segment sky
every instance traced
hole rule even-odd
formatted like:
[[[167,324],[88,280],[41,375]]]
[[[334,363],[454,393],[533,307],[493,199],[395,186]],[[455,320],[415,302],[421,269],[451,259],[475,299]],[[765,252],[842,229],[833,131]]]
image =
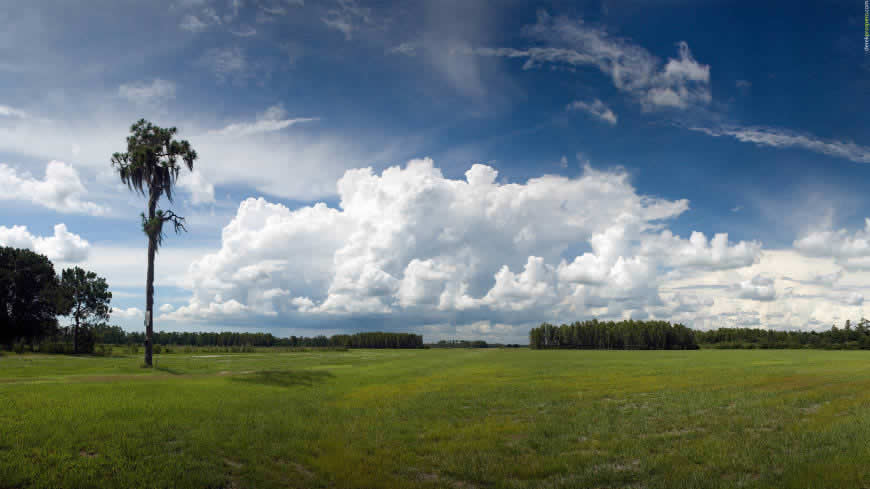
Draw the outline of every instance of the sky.
[[[188,233],[166,238],[156,264],[156,329],[170,331],[268,331],[280,336],[380,330],[421,333],[427,342],[453,338],[525,343],[532,325],[590,319],[663,319],[702,329],[734,326],[813,331],[863,317],[865,297],[870,299],[870,134],[870,55],[864,51],[864,3],[858,0],[821,2],[623,1],[542,2],[302,0],[45,1],[0,4],[0,245],[30,248],[51,258],[58,270],[79,265],[106,277],[113,292],[112,322],[132,331],[143,329],[146,242],[139,218],[146,201],[123,186],[110,164],[111,153],[125,150],[130,125],[141,117],[178,131],[200,154],[193,172],[181,173],[176,200],[160,204],[187,218]]]

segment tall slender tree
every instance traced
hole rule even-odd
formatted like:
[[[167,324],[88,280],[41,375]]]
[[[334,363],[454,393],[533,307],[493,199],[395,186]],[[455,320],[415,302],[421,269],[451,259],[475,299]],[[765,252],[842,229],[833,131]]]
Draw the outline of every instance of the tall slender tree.
[[[152,367],[153,327],[153,289],[155,256],[164,239],[163,225],[168,222],[172,224],[176,233],[186,231],[183,217],[177,215],[172,211],[157,208],[160,198],[165,195],[169,201],[173,202],[173,189],[183,164],[192,172],[197,155],[187,140],[175,140],[176,127],[162,128],[142,119],[131,126],[131,135],[127,137],[127,151],[123,153],[114,153],[111,159],[112,165],[118,172],[122,182],[130,189],[137,192],[147,198],[147,213],[141,213],[143,231],[148,241],[146,286],[145,341],[145,366]]]

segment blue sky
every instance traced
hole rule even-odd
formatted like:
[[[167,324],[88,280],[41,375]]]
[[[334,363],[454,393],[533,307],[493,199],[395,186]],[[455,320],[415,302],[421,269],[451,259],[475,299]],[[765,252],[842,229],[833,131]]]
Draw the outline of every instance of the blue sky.
[[[432,341],[444,336],[520,340],[535,321],[612,317],[663,317],[703,328],[736,325],[813,329],[862,316],[869,229],[865,228],[870,116],[870,57],[863,51],[863,2],[562,2],[397,2],[270,0],[179,0],[167,2],[90,2],[84,7],[62,2],[20,2],[0,7],[0,141],[0,243],[47,252],[59,267],[82,264],[106,276],[115,292],[115,323],[139,328],[143,306],[144,240],[137,221],[143,200],[120,187],[108,164],[111,152],[123,150],[126,130],[139,116],[179,130],[201,152],[195,175],[184,175],[175,209],[189,219],[190,233],[169,239],[158,260],[158,329],[264,328],[283,335],[381,328],[421,331]]]

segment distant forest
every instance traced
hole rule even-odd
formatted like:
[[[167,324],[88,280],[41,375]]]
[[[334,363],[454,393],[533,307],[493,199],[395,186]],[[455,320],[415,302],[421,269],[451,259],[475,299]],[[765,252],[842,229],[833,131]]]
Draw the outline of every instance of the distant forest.
[[[292,336],[285,338],[280,338],[268,333],[222,332],[162,332],[154,332],[153,338],[156,345],[201,346],[233,347],[238,346],[322,347],[367,348],[423,348],[423,339],[421,335],[406,333],[370,332],[351,334],[342,334],[329,337],[321,335],[313,337]],[[127,332],[117,326],[108,326],[102,325],[96,327],[94,332],[98,343],[121,345],[143,345],[145,336],[143,332]]]
[[[707,331],[695,331],[695,339],[702,347],[709,348],[735,349],[748,348],[773,349],[796,348],[843,349],[870,349],[870,321],[862,318],[855,326],[848,319],[842,329],[835,326],[825,331],[784,331],[760,329],[738,328],[723,328]]]
[[[673,324],[663,321],[639,321],[629,320],[616,322],[592,320],[557,326],[546,323],[530,331],[530,347],[534,349],[692,349],[705,348],[728,349],[796,349],[805,348],[832,349],[870,349],[870,320],[861,319],[855,326],[848,319],[842,329],[835,326],[825,331],[785,331],[754,328],[723,328],[706,331],[691,329],[681,324]]]
[[[694,331],[681,324],[673,324],[663,321],[641,321],[629,320],[616,322],[591,320],[558,326],[547,323],[531,330],[529,335],[530,347],[534,349],[642,349],[647,350],[698,349]]]

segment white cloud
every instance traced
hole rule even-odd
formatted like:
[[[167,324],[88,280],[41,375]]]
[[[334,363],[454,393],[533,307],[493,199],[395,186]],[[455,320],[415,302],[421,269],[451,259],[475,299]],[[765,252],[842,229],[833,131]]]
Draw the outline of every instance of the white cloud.
[[[225,184],[250,188],[259,194],[267,194],[299,201],[336,196],[336,182],[347,168],[395,159],[396,154],[403,154],[413,142],[392,142],[376,128],[355,128],[353,137],[343,131],[318,126],[306,131],[280,130],[281,125],[291,126],[286,117],[270,120],[264,115],[277,113],[268,109],[248,120],[234,120],[237,129],[229,131],[248,135],[226,135],[217,133],[229,125],[227,121],[195,119],[172,121],[179,130],[178,138],[189,140],[199,155],[197,166],[203,164],[203,186],[200,201],[210,201],[208,185],[218,188]],[[85,119],[61,121],[42,118],[14,119],[7,124],[0,124],[0,152],[23,155],[30,159],[47,161],[62,154],[75,163],[74,169],[81,174],[81,181],[87,182],[87,194],[81,194],[80,201],[93,200],[97,202],[126,200],[130,193],[118,185],[118,180],[106,159],[114,152],[124,150],[130,124],[142,115],[128,106],[129,112],[106,114],[87,113]],[[192,186],[195,182],[184,171],[178,183],[183,186]],[[18,177],[26,169],[33,173],[44,171],[29,165],[18,170]],[[257,132],[250,129],[277,129]],[[288,173],[294,175],[293,180],[285,178]]]
[[[0,117],[28,118],[30,116],[26,112],[12,107],[0,104]]]
[[[704,234],[699,232],[693,232],[688,240],[683,240],[666,229],[658,237],[646,241],[644,245],[649,254],[664,254],[668,263],[675,267],[700,267],[710,269],[722,269],[744,267],[760,261],[762,244],[756,241],[748,242],[742,241],[737,244],[729,243],[727,233],[716,234],[709,242]]]
[[[213,131],[213,134],[225,136],[246,136],[263,133],[279,131],[298,123],[316,121],[316,118],[286,118],[286,110],[280,105],[276,105],[267,109],[264,113],[258,114],[255,121],[250,123],[233,123],[219,130]]]
[[[202,172],[196,169],[177,181],[180,188],[184,188],[190,192],[192,204],[197,204],[212,203],[215,201],[214,194],[214,184],[207,182]]]
[[[132,320],[139,319],[144,321],[144,311],[135,307],[121,308],[113,307],[112,309],[111,316],[114,318],[118,318]]]
[[[572,67],[583,66],[595,66],[603,73],[609,76],[616,88],[633,96],[645,110],[668,109],[684,109],[708,104],[712,99],[710,88],[710,67],[696,62],[686,42],[677,43],[679,58],[671,58],[664,64],[645,49],[625,39],[614,37],[602,28],[592,26],[581,20],[576,20],[565,17],[554,17],[542,12],[536,24],[525,27],[524,32],[532,38],[546,43],[545,47],[536,47],[525,49],[503,48],[460,48],[457,52],[473,55],[525,59],[524,69],[531,69],[547,64]]]
[[[157,78],[150,82],[135,82],[126,84],[122,84],[119,88],[119,95],[136,104],[161,103],[175,98],[176,84],[173,82]]]
[[[53,261],[69,263],[78,263],[84,261],[88,256],[90,249],[90,244],[80,236],[69,232],[63,223],[54,226],[54,235],[47,237],[35,236],[28,231],[26,226],[14,226],[10,227],[0,226],[0,246],[5,246],[17,248],[25,248],[44,255]]]
[[[591,102],[587,102],[576,100],[566,106],[568,110],[580,110],[592,115],[601,120],[611,125],[617,125],[617,116],[608,106],[598,99],[595,99]]]
[[[758,275],[749,280],[743,281],[739,283],[739,297],[746,299],[761,301],[773,301],[776,297],[776,291],[773,279],[768,278]]]
[[[758,261],[747,267],[718,270],[707,270],[668,280],[661,287],[663,297],[669,294],[689,294],[700,299],[711,301],[713,305],[690,312],[671,313],[671,317],[698,328],[739,327],[761,327],[775,329],[825,329],[835,322],[841,324],[847,319],[855,320],[866,316],[863,306],[863,297],[870,293],[870,272],[861,270],[844,270],[830,257],[808,256],[792,249],[765,250]]]
[[[347,171],[339,181],[340,208],[330,208],[323,204],[293,210],[261,199],[248,199],[241,204],[237,215],[223,231],[221,249],[192,262],[184,285],[194,293],[188,304],[165,316],[177,320],[218,320],[224,312],[229,317],[362,317],[386,314],[420,324],[435,324],[447,314],[486,314],[495,323],[514,323],[558,315],[566,319],[593,314],[608,316],[666,314],[669,304],[686,310],[687,306],[708,307],[703,300],[681,299],[666,301],[657,293],[664,273],[677,266],[697,270],[726,270],[755,263],[761,248],[757,243],[728,243],[727,235],[718,235],[709,242],[698,232],[689,241],[661,231],[663,221],[681,214],[689,208],[685,200],[670,201],[638,195],[623,172],[600,172],[587,167],[577,179],[549,175],[514,184],[497,183],[497,170],[485,165],[473,165],[462,181],[445,178],[431,160],[425,159],[384,170],[379,176],[368,168]],[[590,243],[592,250],[577,257],[568,253],[580,243]],[[644,244],[665,242],[670,248],[666,250]]]
[[[808,256],[823,257],[833,257],[837,263],[848,269],[870,269],[870,218],[867,218],[863,229],[853,232],[843,229],[836,231],[827,230],[810,232],[794,242],[794,247],[799,251]]]
[[[233,35],[240,37],[250,37],[256,35],[258,31],[252,27],[248,26],[244,26],[239,30],[231,31]]]
[[[354,31],[359,29],[361,24],[370,24],[374,23],[371,8],[362,7],[354,0],[338,0],[338,8],[333,8],[328,11],[326,16],[321,19],[327,27],[341,31],[346,40],[351,40]]]
[[[180,28],[191,32],[201,32],[206,30],[210,25],[203,21],[196,15],[189,14],[185,15],[179,25]]]
[[[394,54],[400,54],[408,56],[415,56],[418,48],[417,44],[412,42],[404,42],[400,44],[389,49],[387,53]]]
[[[203,65],[214,73],[220,81],[230,77],[239,77],[243,78],[249,76],[249,65],[244,51],[239,47],[232,47],[230,48],[213,48],[206,51],[200,61]]]
[[[102,215],[107,213],[107,209],[95,203],[85,200],[88,193],[75,168],[71,165],[58,161],[51,161],[46,166],[44,179],[33,178],[29,173],[20,174],[16,169],[0,162],[0,200],[22,200],[64,213],[75,213],[95,215]]]
[[[811,135],[798,133],[784,129],[765,127],[748,127],[734,126],[717,128],[695,127],[688,128],[714,137],[727,136],[732,137],[742,142],[752,143],[757,145],[778,148],[800,148],[826,155],[846,159],[858,163],[870,163],[870,148],[862,146],[850,141],[824,140]]]

